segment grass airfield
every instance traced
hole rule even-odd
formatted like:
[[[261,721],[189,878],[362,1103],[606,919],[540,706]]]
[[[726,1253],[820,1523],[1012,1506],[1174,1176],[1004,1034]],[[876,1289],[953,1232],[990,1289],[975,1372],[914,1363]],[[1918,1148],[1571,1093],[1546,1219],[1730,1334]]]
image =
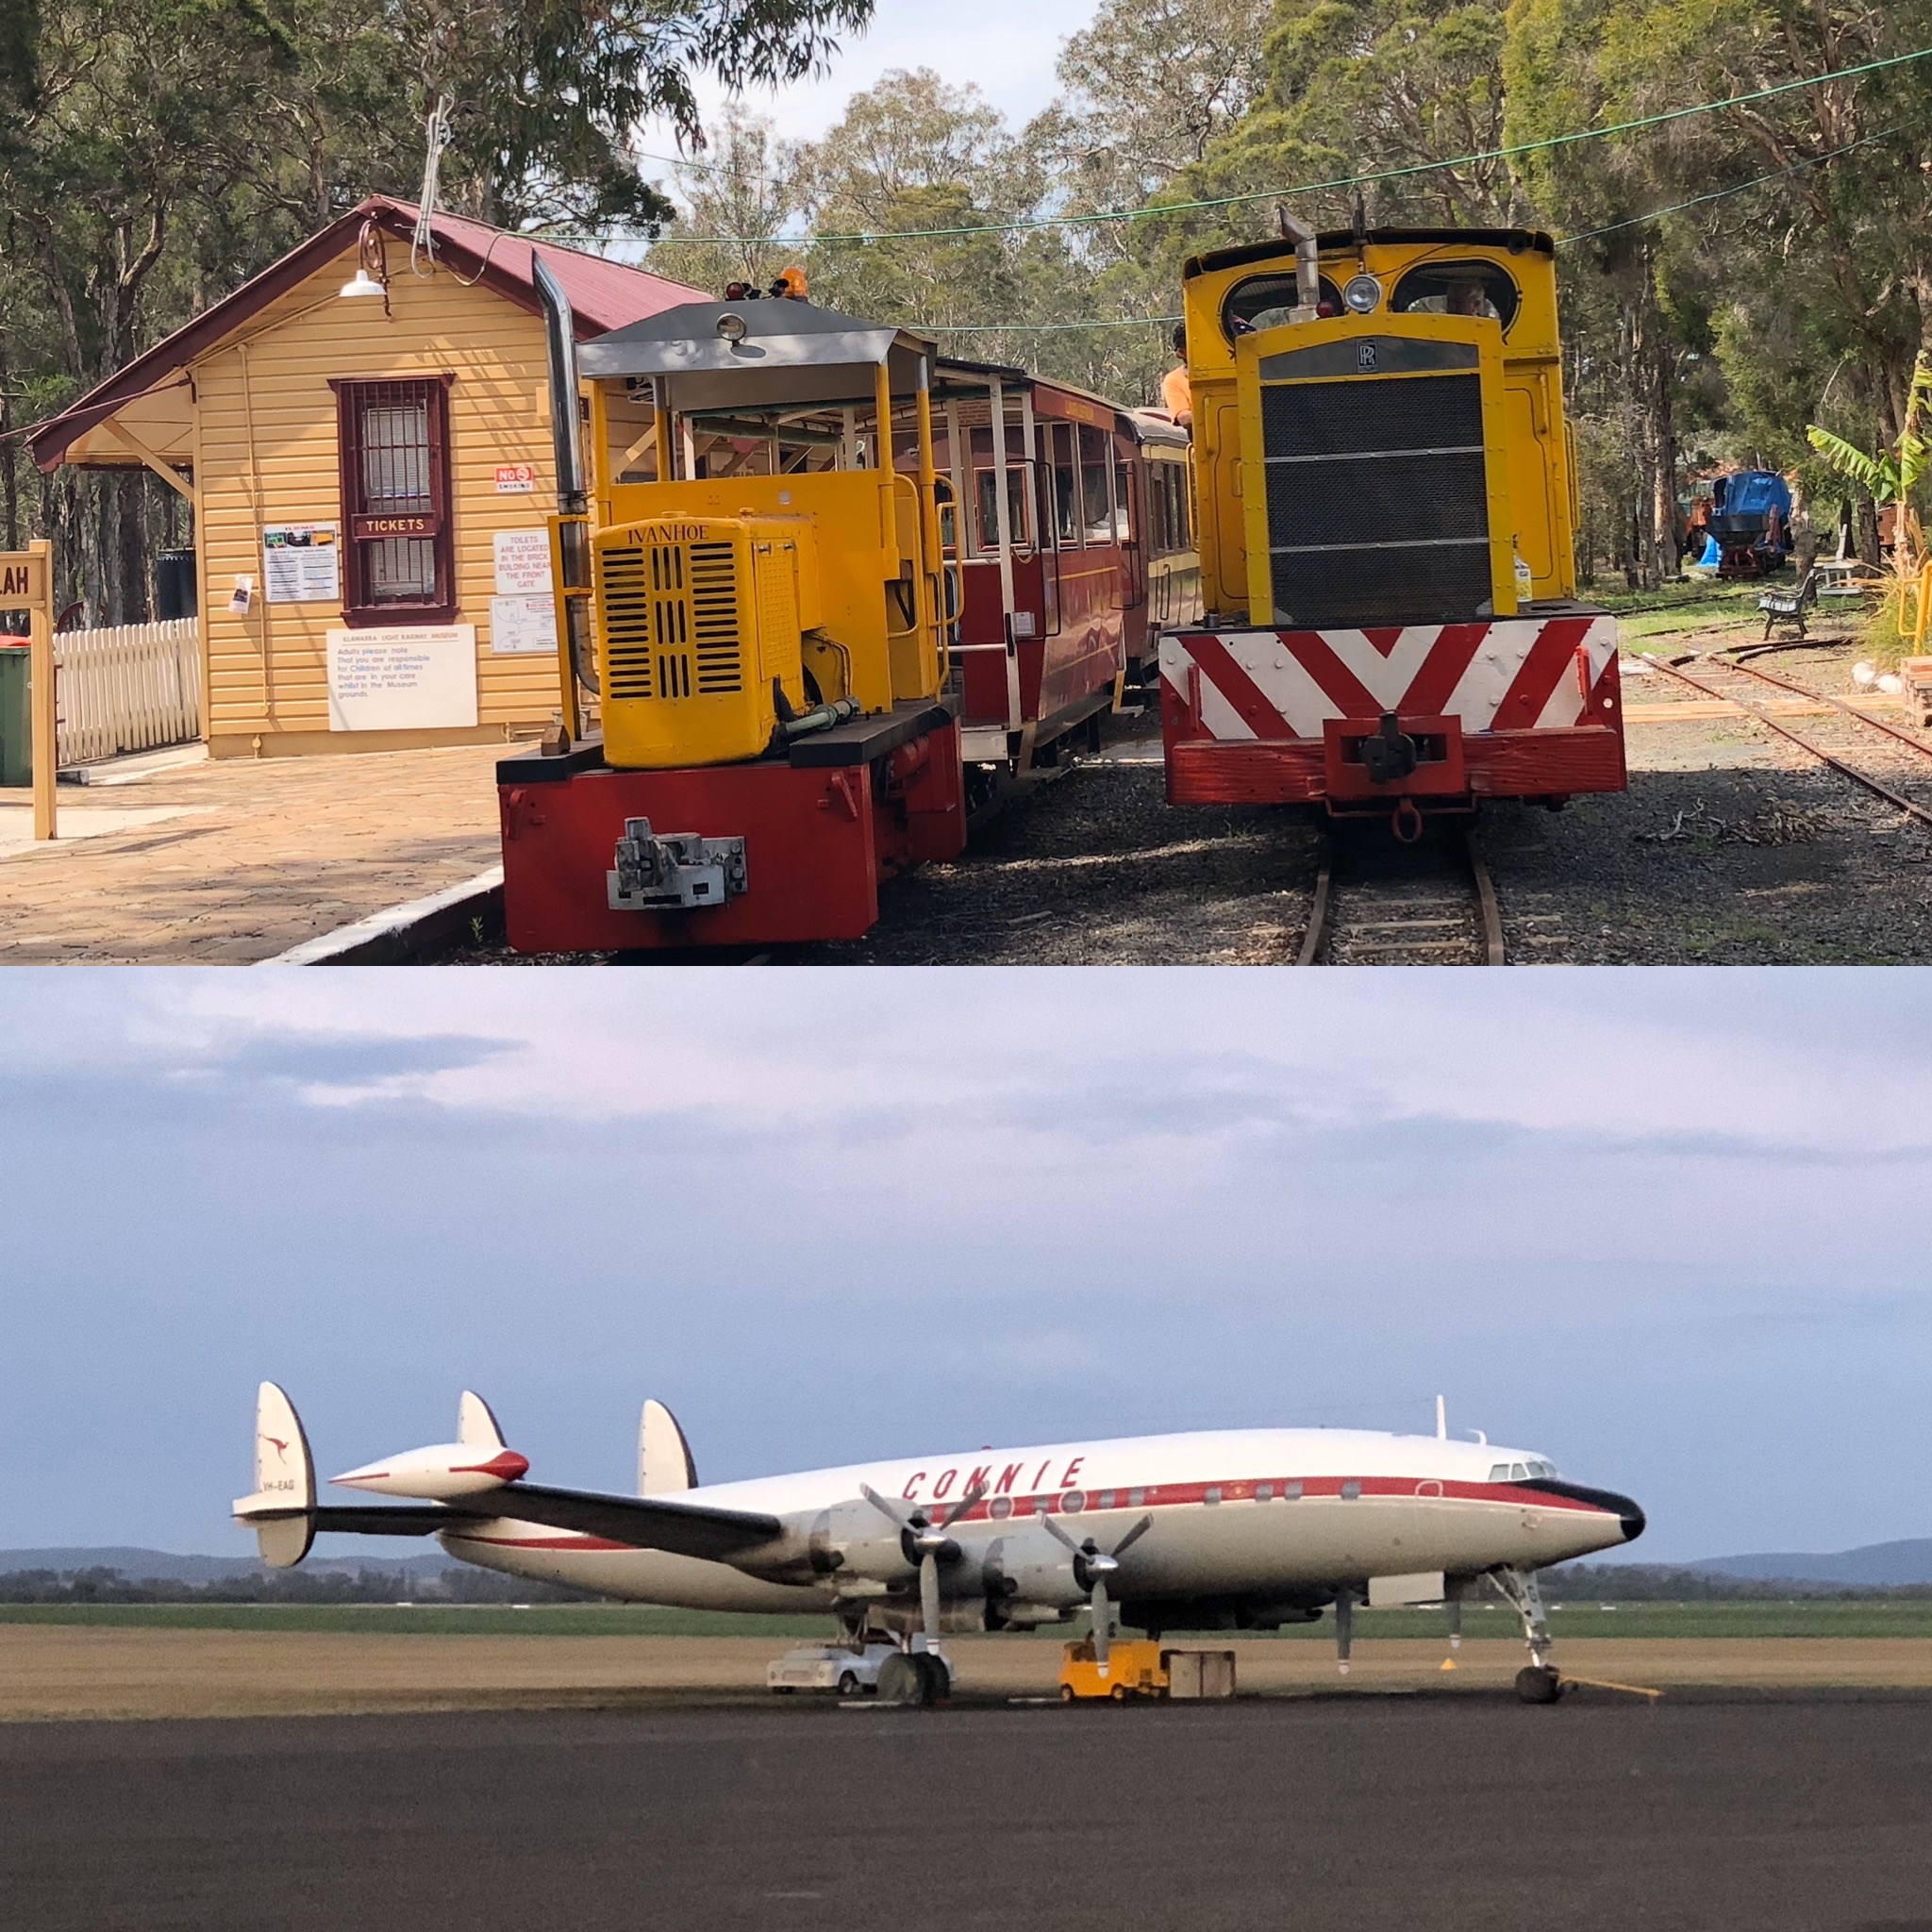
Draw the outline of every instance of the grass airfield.
[[[816,1620],[719,1616],[608,1605],[513,1607],[511,1607],[0,1606],[0,1721],[294,1716],[472,1709],[614,1708],[749,1703],[779,1712],[820,1709],[825,1699],[772,1697],[764,1689],[765,1664],[791,1643],[825,1635]],[[1682,1692],[1932,1691],[1932,1599],[1841,1602],[1661,1604],[1565,1608],[1551,1615],[1561,1667],[1575,1677]],[[1506,1692],[1525,1657],[1507,1612],[1471,1606],[1454,1672],[1441,1612],[1358,1612],[1352,1672],[1338,1674],[1328,1620],[1276,1636],[1178,1636],[1175,1644],[1234,1648],[1242,1692],[1262,1695]],[[1064,1632],[948,1639],[962,1702],[1052,1695]]]

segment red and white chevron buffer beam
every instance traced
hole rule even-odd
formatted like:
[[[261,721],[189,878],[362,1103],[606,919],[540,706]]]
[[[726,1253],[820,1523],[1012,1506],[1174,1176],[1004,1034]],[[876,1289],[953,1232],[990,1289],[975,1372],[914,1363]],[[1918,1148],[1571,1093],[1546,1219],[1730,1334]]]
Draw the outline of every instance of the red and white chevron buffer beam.
[[[1331,809],[1358,812],[1410,798],[1420,809],[1456,808],[1484,797],[1559,798],[1627,787],[1614,618],[1603,612],[1366,628],[1174,632],[1163,637],[1159,657],[1168,798],[1176,805],[1327,802]],[[1391,711],[1420,755],[1412,772],[1377,784],[1359,749]]]

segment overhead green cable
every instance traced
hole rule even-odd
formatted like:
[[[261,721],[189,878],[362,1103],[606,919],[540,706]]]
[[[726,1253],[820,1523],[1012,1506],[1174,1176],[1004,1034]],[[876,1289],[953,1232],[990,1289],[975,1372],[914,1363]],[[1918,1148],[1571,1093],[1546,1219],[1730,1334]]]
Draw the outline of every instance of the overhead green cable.
[[[1819,166],[1838,157],[1901,131],[1894,127],[1871,134],[1817,156],[1805,158],[1783,168],[1773,170],[1743,182],[1618,222],[1559,238],[1557,245],[1564,245],[1629,228],[1741,192],[1813,166]]]
[[[1108,319],[1040,324],[1019,321],[995,325],[911,325],[917,333],[926,334],[1038,333],[1074,330],[1172,325],[1183,319],[1177,315]]]
[[[1902,131],[1891,126],[1816,156],[1806,157],[1785,167],[1766,172],[1746,181],[1612,224],[1557,238],[1557,245],[1560,246],[1616,232],[1739,193],[1818,165]],[[922,333],[979,333],[1046,329],[1173,325],[1183,318],[1172,315],[1083,323],[1046,325],[1009,324],[978,325],[920,325]]]
[[[865,244],[883,241],[945,239],[1145,220],[1166,215],[1216,209],[1390,181],[1494,159],[1502,159],[1638,131],[1840,80],[1888,70],[1932,58],[1932,47],[1781,83],[1715,101],[1701,103],[1597,128],[1579,129],[1532,142],[1476,151],[1462,156],[1286,188],[1200,200],[1160,204],[1129,209],[920,230],[887,230],[841,234],[753,237],[677,236],[671,239],[692,243],[797,247],[831,243]],[[617,240],[644,238],[566,231],[559,239]]]

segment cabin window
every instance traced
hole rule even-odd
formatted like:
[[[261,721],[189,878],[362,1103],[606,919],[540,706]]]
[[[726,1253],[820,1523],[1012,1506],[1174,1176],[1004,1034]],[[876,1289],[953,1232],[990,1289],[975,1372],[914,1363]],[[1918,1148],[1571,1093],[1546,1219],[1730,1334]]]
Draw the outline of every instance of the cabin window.
[[[1145,1491],[1141,1489],[1133,1489],[1128,1491],[1128,1507],[1140,1507],[1145,1502],[1146,1496]]]
[[[448,377],[403,381],[337,382],[340,471],[345,542],[344,619],[352,625],[370,625],[405,619],[445,621],[457,611],[450,511],[451,470],[448,427]]]
[[[1006,1520],[1012,1512],[1012,1498],[1003,1495],[993,1498],[989,1506],[989,1514],[994,1520]]]
[[[1407,271],[1397,282],[1390,301],[1390,312],[1457,315],[1496,320],[1507,333],[1514,320],[1522,299],[1514,279],[1497,263],[1476,260],[1433,261]]]
[[[1084,1510],[1087,1499],[1084,1492],[1075,1490],[1065,1492],[1060,1499],[1060,1509],[1062,1513],[1078,1513]]]
[[[1272,1484],[1262,1483],[1257,1486],[1255,1492],[1255,1499],[1263,1502],[1273,1499],[1274,1491]]]
[[[1224,297],[1221,316],[1223,331],[1231,344],[1238,335],[1287,324],[1298,300],[1298,284],[1295,270],[1291,266],[1284,272],[1268,272],[1241,279]],[[1343,311],[1339,289],[1330,278],[1324,275],[1319,278],[1319,301],[1334,315]]]
[[[1103,1510],[1111,1510],[1115,1506],[1115,1493],[1110,1491],[1099,1492],[1096,1504],[1097,1508]]]
[[[1219,1504],[1223,1499],[1223,1492],[1220,1487],[1209,1487],[1205,1490],[1204,1496],[1204,1503],[1210,1505]]]
[[[1287,1482],[1283,1488],[1283,1497],[1287,1500],[1301,1500],[1304,1494],[1304,1483],[1299,1479]]]
[[[1340,1493],[1342,1500],[1357,1500],[1361,1494],[1361,1482],[1356,1479],[1348,1479],[1341,1484]]]

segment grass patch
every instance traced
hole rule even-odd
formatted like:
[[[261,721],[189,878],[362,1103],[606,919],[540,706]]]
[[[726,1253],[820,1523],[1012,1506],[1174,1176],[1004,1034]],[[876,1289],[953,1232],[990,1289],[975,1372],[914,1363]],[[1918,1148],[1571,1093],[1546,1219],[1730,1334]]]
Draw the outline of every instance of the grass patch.
[[[491,1637],[757,1637],[781,1642],[822,1640],[831,1633],[831,1619],[720,1613],[623,1605],[544,1605],[522,1611],[510,1607],[77,1605],[68,1606],[0,1605],[0,1624],[81,1625],[113,1628]],[[1932,1598],[1624,1604],[1607,1610],[1594,1604],[1566,1605],[1550,1612],[1554,1635],[1580,1638],[1663,1639],[1932,1638]],[[1441,1638],[1447,1629],[1442,1610],[1362,1610],[1355,1622],[1357,1640]],[[1514,1614],[1498,1605],[1465,1606],[1465,1636],[1514,1640],[1520,1632]],[[1315,1624],[1288,1626],[1278,1634],[1285,1641],[1333,1641],[1332,1614]],[[1061,1642],[1077,1631],[1066,1624],[1037,1633],[1041,1639]]]
[[[508,1605],[235,1605],[142,1604],[0,1605],[0,1624],[91,1625],[110,1628],[450,1636],[613,1637],[764,1637],[791,1640],[824,1636],[832,1626],[828,1618],[709,1612],[624,1604],[544,1604],[523,1609]]]

